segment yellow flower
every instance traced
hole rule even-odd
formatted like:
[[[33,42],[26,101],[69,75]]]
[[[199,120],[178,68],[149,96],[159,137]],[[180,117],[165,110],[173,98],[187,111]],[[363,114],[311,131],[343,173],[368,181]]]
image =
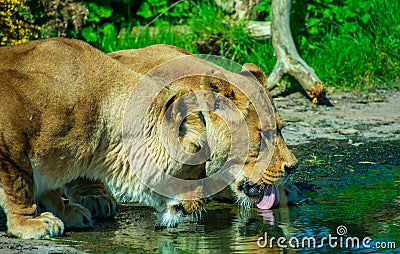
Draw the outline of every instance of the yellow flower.
[[[38,38],[40,34],[40,27],[36,25],[32,24],[23,18],[25,16],[20,13],[21,8],[26,10],[27,8],[23,2],[19,0],[0,0],[0,44],[2,45],[22,43],[25,42],[31,38]]]

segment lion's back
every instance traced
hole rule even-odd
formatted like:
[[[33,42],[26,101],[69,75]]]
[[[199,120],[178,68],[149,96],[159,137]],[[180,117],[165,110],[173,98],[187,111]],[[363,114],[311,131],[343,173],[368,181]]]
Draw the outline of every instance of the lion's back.
[[[82,41],[56,38],[41,40],[31,42],[24,44],[5,47],[0,47],[0,71],[7,72],[9,79],[3,79],[2,83],[9,83],[15,80],[14,87],[20,89],[20,92],[25,92],[29,93],[33,90],[62,89],[64,93],[68,93],[68,89],[77,89],[79,85],[84,85],[87,77],[92,68],[91,63],[100,55],[98,51]]]
[[[124,88],[119,80],[132,80],[126,84],[136,82],[136,77],[125,70],[122,65],[88,44],[77,40],[54,38],[43,40],[35,41],[24,44],[0,48],[0,98],[2,102],[0,108],[0,135],[4,136],[2,147],[12,146],[17,147],[21,154],[27,154],[30,160],[37,158],[45,159],[52,157],[56,158],[61,156],[73,158],[88,147],[95,145],[95,139],[102,125],[103,114],[105,101],[115,105],[119,102],[112,95],[129,88]],[[114,109],[108,109],[108,115],[117,115]],[[126,75],[123,79],[117,76]]]
[[[109,56],[128,66],[135,71],[140,73],[145,74],[154,68],[171,60],[190,55],[193,55],[190,52],[178,47],[170,45],[161,44],[158,44],[138,49],[134,49],[122,50],[110,53]]]

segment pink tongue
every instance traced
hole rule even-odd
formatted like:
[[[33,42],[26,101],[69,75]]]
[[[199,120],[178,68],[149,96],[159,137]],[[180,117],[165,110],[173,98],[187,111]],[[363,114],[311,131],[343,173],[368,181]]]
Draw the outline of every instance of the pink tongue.
[[[264,194],[264,195],[261,201],[255,205],[260,209],[270,209],[275,205],[278,203],[278,192],[276,187],[274,186],[273,186],[271,191],[270,194]]]

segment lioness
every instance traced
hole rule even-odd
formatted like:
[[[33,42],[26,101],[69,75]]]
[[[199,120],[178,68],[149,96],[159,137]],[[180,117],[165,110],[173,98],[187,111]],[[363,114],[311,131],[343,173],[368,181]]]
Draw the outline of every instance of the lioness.
[[[79,40],[53,38],[31,42],[25,44],[0,48],[0,182],[0,202],[7,215],[8,233],[16,237],[37,239],[61,235],[65,227],[85,227],[91,224],[91,211],[97,210],[100,217],[112,216],[115,212],[115,204],[108,191],[119,201],[141,202],[154,207],[159,212],[162,225],[172,226],[185,214],[192,214],[199,211],[208,188],[213,190],[213,181],[209,182],[209,186],[198,184],[191,188],[174,185],[179,180],[197,180],[216,174],[225,164],[229,170],[243,159],[241,173],[237,175],[228,170],[226,175],[234,175],[232,188],[241,205],[248,206],[256,204],[261,208],[269,208],[276,204],[277,186],[283,182],[288,173],[296,167],[297,161],[285,144],[280,134],[281,118],[277,115],[271,119],[277,120],[277,131],[271,129],[267,118],[260,118],[256,108],[244,91],[232,85],[232,81],[259,92],[253,94],[261,104],[267,106],[270,100],[256,80],[263,83],[266,79],[258,67],[250,65],[239,74],[229,72],[211,63],[191,56],[182,65],[168,61],[183,56],[189,56],[188,52],[167,46],[157,46],[144,51],[138,50],[135,56],[136,67],[125,61],[116,53],[108,56]],[[229,124],[246,127],[248,136],[246,156],[228,156],[236,143],[241,142],[229,130]],[[268,146],[264,144],[269,136],[273,136],[273,154],[265,167],[256,174],[261,156]],[[70,202],[64,205],[61,195],[63,187]],[[161,64],[168,64],[157,71],[150,73],[151,69]],[[182,151],[168,150],[170,145],[182,147]],[[193,74],[193,70],[196,75],[174,75],[178,72]],[[155,98],[146,97],[152,91]],[[73,202],[78,199],[84,197],[79,204]],[[226,104],[222,98],[229,98]]]
[[[250,207],[256,204],[260,208],[268,208],[278,205],[280,196],[282,200],[282,205],[289,204],[296,204],[301,198],[301,193],[297,187],[288,181],[274,181],[276,187],[266,188],[264,184],[256,184],[244,181],[237,181],[236,186],[232,186],[223,191],[222,195],[216,194],[226,200],[236,199],[241,206],[246,207]],[[186,55],[193,55],[189,51],[170,45],[161,44],[139,49],[120,50],[109,54],[112,57],[137,72],[145,74],[162,64],[184,57]],[[277,128],[277,135],[276,146],[272,157],[271,172],[278,168],[286,169],[286,175],[292,171],[297,167],[297,161],[286,145],[281,135],[281,131],[283,124],[281,116],[275,111],[275,107],[271,97],[267,94],[273,107]],[[250,76],[257,79],[263,87],[266,87],[266,79],[263,73],[259,67],[253,64],[248,63],[243,66],[242,75]],[[215,163],[218,159],[211,160],[206,164],[207,172],[214,172],[221,167]],[[260,202],[260,196],[264,197],[263,193],[269,191],[282,193],[275,193],[275,200],[270,196],[262,202]],[[214,157],[218,157],[223,156],[214,152]],[[256,124],[256,122],[249,121],[250,126]],[[152,61],[146,61],[146,59],[152,59]],[[232,197],[232,191],[236,194]],[[266,179],[270,179],[267,175]]]

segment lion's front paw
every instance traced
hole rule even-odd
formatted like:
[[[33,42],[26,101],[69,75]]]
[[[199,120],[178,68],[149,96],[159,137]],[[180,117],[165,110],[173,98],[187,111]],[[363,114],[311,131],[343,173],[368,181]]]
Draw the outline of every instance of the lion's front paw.
[[[93,218],[98,218],[102,219],[111,218],[115,216],[117,212],[117,206],[116,202],[112,196],[105,194],[103,195],[92,195],[75,197],[73,202],[81,205],[87,208],[90,212]]]
[[[46,212],[35,218],[29,218],[19,217],[14,219],[8,223],[8,232],[10,235],[18,237],[24,239],[39,239],[48,238],[61,235],[64,230],[64,225],[62,221],[49,212]]]
[[[196,198],[192,200],[185,200],[181,201],[173,200],[169,201],[167,207],[164,211],[160,212],[158,216],[160,221],[161,226],[171,227],[175,227],[181,219],[185,216],[191,220],[197,221],[201,216],[201,212],[203,209],[204,200],[200,198]]]
[[[91,227],[92,225],[92,216],[90,211],[86,208],[81,205],[77,204],[66,204],[65,207],[64,218],[62,218],[64,222],[66,228],[80,228]]]

